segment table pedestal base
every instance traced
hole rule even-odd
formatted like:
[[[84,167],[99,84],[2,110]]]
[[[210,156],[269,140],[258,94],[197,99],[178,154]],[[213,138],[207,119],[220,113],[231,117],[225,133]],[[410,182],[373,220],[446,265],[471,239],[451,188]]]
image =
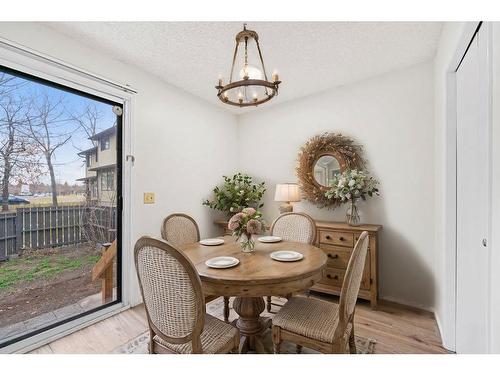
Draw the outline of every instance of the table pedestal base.
[[[233,308],[239,317],[235,322],[236,327],[238,328],[242,337],[241,338],[239,352],[244,353],[251,351],[265,353],[265,349],[262,340],[262,333],[271,326],[271,319],[267,318],[261,318],[260,315],[265,309],[265,300],[261,297],[236,297],[233,302]]]

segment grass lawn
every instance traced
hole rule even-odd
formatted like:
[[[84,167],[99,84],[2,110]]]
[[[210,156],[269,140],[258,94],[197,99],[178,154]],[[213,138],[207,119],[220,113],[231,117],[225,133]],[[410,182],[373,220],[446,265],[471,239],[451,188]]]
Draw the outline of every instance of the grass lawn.
[[[23,204],[9,205],[9,210],[14,210],[17,208],[38,207],[41,206],[52,206],[52,196],[38,197],[29,196],[23,197],[31,202],[28,204]],[[60,195],[57,197],[59,205],[76,205],[81,204],[85,202],[85,195],[69,194],[71,195]]]
[[[100,257],[99,253],[90,255],[86,254],[76,258],[60,254],[46,254],[40,255],[36,255],[31,255],[17,259],[12,259],[4,263],[0,264],[0,290],[11,287],[15,287],[19,284],[26,282],[36,281],[38,279],[49,279],[65,271],[79,269],[85,266],[94,265]]]
[[[77,303],[86,297],[94,295],[100,292],[101,284],[100,280],[92,281],[91,276],[92,268],[101,256],[101,251],[86,243],[81,244],[36,250],[26,251],[17,259],[13,258],[7,261],[0,262],[0,328],[24,321],[48,312],[52,312],[63,307]]]

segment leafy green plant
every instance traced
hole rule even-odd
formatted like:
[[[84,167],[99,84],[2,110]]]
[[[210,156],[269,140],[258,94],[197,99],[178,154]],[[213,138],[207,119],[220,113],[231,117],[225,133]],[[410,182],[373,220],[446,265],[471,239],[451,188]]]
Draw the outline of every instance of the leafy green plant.
[[[240,173],[237,173],[231,177],[223,176],[224,182],[222,186],[218,186],[213,189],[214,196],[214,200],[205,200],[202,204],[214,209],[226,212],[228,214],[239,212],[248,207],[252,207],[256,209],[263,207],[261,200],[266,190],[264,181],[258,184],[254,183],[252,177],[248,175]]]

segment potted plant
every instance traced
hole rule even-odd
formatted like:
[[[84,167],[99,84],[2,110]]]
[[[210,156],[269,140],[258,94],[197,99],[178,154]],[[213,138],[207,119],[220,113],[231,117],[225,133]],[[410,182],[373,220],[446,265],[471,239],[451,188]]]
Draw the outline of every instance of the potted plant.
[[[364,200],[368,197],[372,197],[374,194],[379,195],[378,187],[379,182],[368,174],[367,172],[355,169],[350,170],[348,169],[334,177],[331,183],[331,187],[325,192],[325,196],[329,199],[338,199],[343,203],[350,202],[350,205],[346,213],[346,220],[349,225],[354,226],[360,225],[360,216],[355,202],[360,198]]]
[[[264,181],[258,184],[254,183],[252,177],[246,174],[238,173],[231,177],[223,176],[224,182],[221,186],[216,186],[213,190],[214,196],[214,200],[205,200],[202,204],[211,208],[225,212],[229,216],[241,211],[247,207],[252,207],[257,210],[263,207],[261,201],[266,190]]]
[[[256,234],[260,234],[264,224],[261,213],[252,207],[247,207],[242,210],[231,217],[228,223],[228,229],[231,230],[233,235],[237,237],[237,241],[240,241],[243,252],[253,252],[255,245],[252,235]]]

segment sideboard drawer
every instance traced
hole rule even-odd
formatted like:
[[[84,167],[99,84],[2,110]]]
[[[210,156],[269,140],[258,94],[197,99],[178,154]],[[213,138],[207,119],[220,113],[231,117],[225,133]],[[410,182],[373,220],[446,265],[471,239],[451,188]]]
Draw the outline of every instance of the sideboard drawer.
[[[341,288],[345,274],[346,269],[331,268],[329,262],[327,267],[324,272],[324,278],[318,283],[332,285]],[[360,289],[369,290],[371,286],[370,258],[370,256],[368,253],[366,260],[362,278],[360,286]]]
[[[334,268],[326,268],[325,271],[325,277],[319,283],[333,285],[339,287],[341,287],[345,274],[345,270],[338,269]]]
[[[327,267],[331,267],[343,269],[346,269],[350,258],[352,249],[350,248],[342,247],[331,245],[321,244],[320,247],[325,253],[327,256]]]
[[[354,243],[354,237],[353,233],[345,232],[328,231],[324,231],[320,230],[319,233],[319,243],[338,245],[344,246],[348,246],[352,247]]]

